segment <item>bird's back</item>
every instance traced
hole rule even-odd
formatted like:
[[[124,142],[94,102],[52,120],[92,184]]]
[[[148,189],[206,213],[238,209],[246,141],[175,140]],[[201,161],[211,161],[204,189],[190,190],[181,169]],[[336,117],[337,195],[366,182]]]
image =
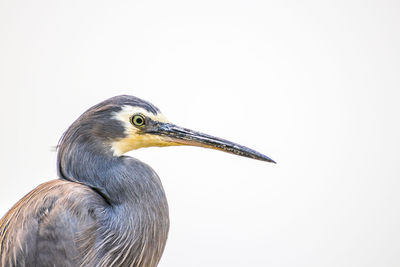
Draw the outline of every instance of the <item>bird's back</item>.
[[[16,203],[0,221],[0,266],[4,267],[11,266],[79,266],[86,246],[90,246],[90,242],[95,242],[93,235],[94,229],[98,228],[98,217],[104,210],[106,204],[102,197],[88,187],[80,184],[61,180],[53,180],[40,185],[29,193]]]

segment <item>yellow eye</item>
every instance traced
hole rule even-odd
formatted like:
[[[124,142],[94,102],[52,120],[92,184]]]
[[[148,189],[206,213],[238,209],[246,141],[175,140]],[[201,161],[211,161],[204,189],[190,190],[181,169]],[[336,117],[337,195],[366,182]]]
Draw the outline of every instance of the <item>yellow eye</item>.
[[[141,127],[145,125],[145,118],[144,116],[140,114],[136,114],[131,117],[131,122],[134,126],[139,127]]]

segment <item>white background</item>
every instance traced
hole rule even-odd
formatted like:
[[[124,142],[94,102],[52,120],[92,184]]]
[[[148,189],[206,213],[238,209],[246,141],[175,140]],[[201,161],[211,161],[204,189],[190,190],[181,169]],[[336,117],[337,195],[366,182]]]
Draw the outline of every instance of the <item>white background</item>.
[[[170,204],[171,227],[169,241],[159,266],[400,266],[400,129],[399,125],[400,107],[400,1],[395,1],[209,1],[10,1],[0,0],[0,37],[1,139],[0,215],[4,214],[17,200],[40,183],[56,177],[54,147],[64,130],[87,108],[109,97],[120,94],[131,94],[150,101],[159,107],[172,122],[237,142],[266,154],[279,163],[275,165],[205,149],[184,147],[142,149],[128,153],[152,165],[162,179]]]

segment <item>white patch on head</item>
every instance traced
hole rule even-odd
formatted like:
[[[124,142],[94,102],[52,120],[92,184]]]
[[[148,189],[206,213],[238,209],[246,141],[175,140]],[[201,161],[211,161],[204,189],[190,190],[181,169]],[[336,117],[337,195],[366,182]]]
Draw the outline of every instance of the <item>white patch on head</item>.
[[[136,131],[136,127],[135,127],[131,124],[130,119],[133,115],[137,114],[141,114],[152,119],[153,120],[163,122],[168,122],[168,121],[165,117],[165,116],[160,113],[154,114],[150,112],[149,112],[143,108],[139,107],[135,107],[128,105],[126,105],[122,107],[121,111],[115,113],[114,118],[122,122],[125,128],[126,133],[130,133],[130,128],[134,128]]]
[[[153,120],[163,122],[168,122],[165,116],[160,113],[154,114],[140,107],[135,107],[128,105],[124,105],[120,111],[115,113],[114,118],[122,122],[125,129],[125,133],[127,137],[114,142],[111,145],[111,147],[115,156],[119,156],[126,152],[130,150],[135,149],[142,147],[157,145],[162,143],[159,136],[155,136],[139,135],[136,133],[140,130],[131,123],[131,118],[133,115],[140,114]]]

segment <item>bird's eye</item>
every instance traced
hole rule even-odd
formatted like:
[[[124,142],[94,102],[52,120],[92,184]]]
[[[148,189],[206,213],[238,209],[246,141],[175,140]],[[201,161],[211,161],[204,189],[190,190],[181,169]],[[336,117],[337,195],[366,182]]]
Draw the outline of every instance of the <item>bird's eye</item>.
[[[145,120],[144,116],[140,114],[136,114],[131,117],[131,122],[134,126],[139,127],[144,126],[145,124]]]

